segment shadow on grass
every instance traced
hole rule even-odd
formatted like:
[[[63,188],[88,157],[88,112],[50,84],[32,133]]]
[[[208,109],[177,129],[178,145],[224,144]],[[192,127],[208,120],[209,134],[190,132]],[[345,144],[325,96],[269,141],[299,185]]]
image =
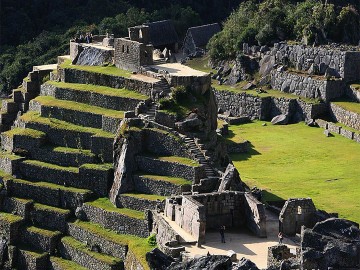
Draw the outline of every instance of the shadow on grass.
[[[263,200],[267,202],[273,202],[280,201],[284,201],[284,198],[282,198],[266,190],[263,190],[262,192],[263,196]]]
[[[250,159],[252,156],[257,155],[261,155],[261,153],[256,150],[255,150],[254,146],[250,143],[250,149],[247,153],[243,153],[233,154],[230,155],[232,160],[236,162],[237,161],[244,161]]]

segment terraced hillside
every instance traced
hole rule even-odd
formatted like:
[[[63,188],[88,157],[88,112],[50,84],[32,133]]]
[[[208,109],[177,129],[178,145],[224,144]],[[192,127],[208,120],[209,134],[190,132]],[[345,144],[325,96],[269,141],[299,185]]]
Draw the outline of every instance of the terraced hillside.
[[[50,76],[58,81],[48,81],[42,85],[38,96],[26,101],[29,109],[18,110],[26,113],[17,118],[12,129],[1,133],[2,151],[0,155],[1,176],[3,183],[0,204],[0,228],[4,231],[13,258],[8,266],[20,269],[124,269],[125,265],[139,269],[148,269],[145,259],[146,252],[154,248],[146,242],[151,230],[151,213],[146,209],[157,209],[166,196],[191,190],[191,186],[194,180],[193,171],[201,165],[184,154],[179,157],[162,155],[167,152],[151,152],[150,148],[142,150],[137,157],[137,172],[134,177],[136,185],[129,191],[118,195],[117,208],[109,201],[108,195],[114,180],[113,145],[117,130],[125,111],[133,111],[140,102],[150,105],[150,97],[131,88],[131,83],[125,83],[128,89],[106,85],[123,82],[126,78],[97,69],[76,67],[76,72],[81,72],[90,78],[101,76],[110,76],[106,82],[99,85],[83,83],[81,76],[78,82],[75,77],[71,77],[71,82],[67,82],[68,74],[75,70],[72,66],[66,65]],[[134,128],[132,132],[143,132],[161,139],[170,135],[163,130],[148,127],[141,130]],[[174,176],[174,170],[185,172]],[[165,170],[165,163],[174,169]],[[10,107],[10,100],[4,105]],[[164,170],[152,169],[156,166]],[[145,166],[144,160],[151,165]],[[9,121],[6,128],[13,122]]]

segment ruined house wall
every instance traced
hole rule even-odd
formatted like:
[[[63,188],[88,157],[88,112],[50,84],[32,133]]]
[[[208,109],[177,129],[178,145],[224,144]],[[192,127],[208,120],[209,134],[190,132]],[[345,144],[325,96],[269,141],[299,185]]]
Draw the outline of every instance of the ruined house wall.
[[[291,199],[287,200],[279,215],[280,225],[280,229],[285,235],[292,236],[296,234],[301,232],[301,226],[312,227],[314,224],[314,216],[316,212],[316,209],[311,199],[309,198],[302,199]]]
[[[144,65],[153,65],[153,47],[139,42],[123,38],[117,38],[114,42],[115,53],[114,54],[114,62],[116,67],[127,70],[138,71],[139,68]]]

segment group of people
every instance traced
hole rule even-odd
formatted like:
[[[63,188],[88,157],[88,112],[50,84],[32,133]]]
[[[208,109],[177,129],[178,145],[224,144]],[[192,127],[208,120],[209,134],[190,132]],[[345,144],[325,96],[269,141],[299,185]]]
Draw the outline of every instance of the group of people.
[[[77,34],[76,37],[72,40],[78,43],[92,43],[93,37],[92,33],[86,33],[86,35],[83,35],[82,33],[78,36]]]

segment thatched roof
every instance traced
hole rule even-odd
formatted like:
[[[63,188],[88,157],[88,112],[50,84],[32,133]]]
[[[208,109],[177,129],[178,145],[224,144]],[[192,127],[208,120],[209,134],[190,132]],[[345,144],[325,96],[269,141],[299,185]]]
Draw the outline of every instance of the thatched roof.
[[[196,47],[201,47],[206,46],[212,36],[217,33],[221,31],[221,26],[217,23],[212,23],[214,24],[210,24],[194,27],[192,27],[188,29],[186,36],[191,35],[195,44]]]
[[[150,41],[153,45],[154,47],[167,45],[177,43],[178,41],[178,36],[173,23],[171,20],[162,20],[164,21],[160,21],[148,23],[143,24],[149,26]]]

